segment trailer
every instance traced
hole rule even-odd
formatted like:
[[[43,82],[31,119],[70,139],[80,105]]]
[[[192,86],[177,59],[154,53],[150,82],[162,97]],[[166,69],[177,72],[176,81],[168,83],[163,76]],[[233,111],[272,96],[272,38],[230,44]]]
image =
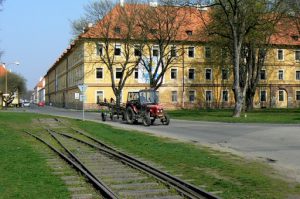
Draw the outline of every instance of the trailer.
[[[100,109],[101,115],[101,117],[102,121],[106,121],[108,116],[112,121],[114,121],[113,120],[122,118],[123,121],[125,121],[125,113],[126,107],[125,109],[125,104],[122,104],[122,103],[118,106],[113,98],[111,98],[109,102],[105,98],[103,102],[98,102],[98,105]]]

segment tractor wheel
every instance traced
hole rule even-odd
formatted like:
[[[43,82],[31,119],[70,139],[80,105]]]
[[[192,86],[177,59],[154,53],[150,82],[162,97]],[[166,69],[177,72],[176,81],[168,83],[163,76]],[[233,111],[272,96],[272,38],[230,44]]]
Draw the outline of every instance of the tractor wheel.
[[[151,124],[151,120],[149,115],[147,113],[143,118],[143,120],[142,121],[144,126],[150,126]]]
[[[165,114],[163,119],[161,119],[162,124],[165,125],[169,125],[170,121],[170,117],[166,114]]]
[[[101,114],[102,121],[106,121],[106,115],[103,111]]]
[[[131,107],[128,107],[126,110],[126,117],[127,121],[129,124],[133,124],[136,119],[135,120],[136,116],[134,115],[136,115]]]
[[[154,118],[155,119],[151,119],[151,125],[153,125],[154,124],[156,119]]]

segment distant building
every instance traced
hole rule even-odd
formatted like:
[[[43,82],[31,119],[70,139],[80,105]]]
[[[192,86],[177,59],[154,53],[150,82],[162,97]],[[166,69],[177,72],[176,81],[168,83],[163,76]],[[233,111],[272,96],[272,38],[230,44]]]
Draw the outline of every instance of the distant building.
[[[33,95],[32,99],[33,97],[33,101],[34,103],[45,102],[45,78],[43,78],[45,77],[41,78],[37,85],[35,86]]]

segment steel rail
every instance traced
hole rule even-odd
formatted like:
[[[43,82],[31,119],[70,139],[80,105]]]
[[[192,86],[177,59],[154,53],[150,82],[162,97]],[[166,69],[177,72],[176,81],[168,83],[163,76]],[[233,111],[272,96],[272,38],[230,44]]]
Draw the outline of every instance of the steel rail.
[[[109,199],[119,199],[104,183],[100,181],[91,174],[91,172],[82,165],[81,162],[75,163],[72,159],[68,157],[64,154],[58,150],[46,141],[39,137],[27,131],[24,131],[24,132],[38,140],[43,143],[56,153],[69,164],[74,167],[77,171],[81,172],[93,185],[96,189],[100,191],[102,195],[103,196]],[[70,155],[73,157],[71,154]]]
[[[101,147],[66,134],[57,132],[57,134],[60,134],[64,136],[85,144],[102,151],[108,154],[137,169],[147,173],[159,180],[169,185],[174,188],[180,193],[184,195],[189,198],[196,199],[202,198],[213,199],[218,199],[218,197],[199,188],[195,186],[181,180],[180,179],[153,167],[134,158],[108,146],[100,141],[83,132],[73,128],[71,129],[84,136],[92,140],[98,144],[102,146]]]

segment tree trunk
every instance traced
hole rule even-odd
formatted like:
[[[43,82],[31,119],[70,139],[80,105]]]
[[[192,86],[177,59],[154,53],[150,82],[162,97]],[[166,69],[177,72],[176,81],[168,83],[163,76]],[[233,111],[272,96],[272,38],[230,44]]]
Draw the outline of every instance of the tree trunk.
[[[253,110],[254,106],[254,103],[253,105],[254,101],[255,91],[254,91],[250,88],[248,88],[246,94],[246,110],[249,111]]]

